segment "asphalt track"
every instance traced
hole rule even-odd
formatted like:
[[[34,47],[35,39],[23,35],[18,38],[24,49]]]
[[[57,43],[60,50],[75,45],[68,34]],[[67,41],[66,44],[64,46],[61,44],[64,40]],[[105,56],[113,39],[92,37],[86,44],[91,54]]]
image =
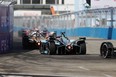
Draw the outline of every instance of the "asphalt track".
[[[12,53],[4,54],[0,55],[0,77],[116,77],[116,58],[114,57],[110,59],[104,59],[99,55],[99,51],[101,43],[104,41],[108,41],[112,42],[116,47],[116,41],[114,40],[107,40],[101,39],[87,38],[86,42],[87,46],[87,55],[44,55],[40,54],[38,49],[32,50],[22,50],[21,43],[21,38],[16,38],[15,36],[14,41],[14,48]]]

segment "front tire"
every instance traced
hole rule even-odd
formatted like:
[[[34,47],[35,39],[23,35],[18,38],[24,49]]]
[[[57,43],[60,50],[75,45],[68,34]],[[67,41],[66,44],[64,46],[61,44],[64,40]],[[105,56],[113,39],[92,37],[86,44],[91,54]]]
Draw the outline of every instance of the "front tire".
[[[62,46],[58,48],[58,55],[65,55],[66,54],[65,47],[66,46]]]
[[[112,43],[110,42],[104,42],[101,44],[100,51],[100,55],[104,58],[111,58],[112,54],[113,56],[114,50],[113,48],[114,48]]]
[[[48,42],[48,48],[46,48],[49,52],[50,55],[55,55],[56,53],[56,46],[54,41],[50,41],[52,42]]]
[[[22,39],[22,43],[23,49],[28,49],[29,47],[29,43],[28,36],[24,36]]]

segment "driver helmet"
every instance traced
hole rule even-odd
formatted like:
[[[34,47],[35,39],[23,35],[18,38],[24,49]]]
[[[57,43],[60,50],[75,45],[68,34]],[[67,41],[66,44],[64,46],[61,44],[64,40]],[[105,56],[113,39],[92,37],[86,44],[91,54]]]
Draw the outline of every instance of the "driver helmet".
[[[55,32],[50,32],[49,34],[50,36],[54,35]]]

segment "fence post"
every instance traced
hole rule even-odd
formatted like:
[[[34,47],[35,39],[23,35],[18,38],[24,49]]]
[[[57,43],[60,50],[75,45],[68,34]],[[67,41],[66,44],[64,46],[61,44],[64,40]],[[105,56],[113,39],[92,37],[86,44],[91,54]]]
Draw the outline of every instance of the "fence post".
[[[111,21],[111,26],[109,26],[108,33],[108,39],[110,39],[111,41],[112,37],[113,27],[114,18],[113,20],[113,14],[114,10],[113,7],[108,8],[110,9],[111,13],[111,18],[110,23]]]

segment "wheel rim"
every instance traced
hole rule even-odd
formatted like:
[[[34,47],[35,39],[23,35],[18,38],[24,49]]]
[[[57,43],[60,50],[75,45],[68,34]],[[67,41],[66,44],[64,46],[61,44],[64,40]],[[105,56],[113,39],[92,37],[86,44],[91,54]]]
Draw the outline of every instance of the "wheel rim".
[[[104,44],[102,48],[102,52],[101,53],[104,58],[106,58],[108,49],[106,48],[108,48],[106,44]]]

